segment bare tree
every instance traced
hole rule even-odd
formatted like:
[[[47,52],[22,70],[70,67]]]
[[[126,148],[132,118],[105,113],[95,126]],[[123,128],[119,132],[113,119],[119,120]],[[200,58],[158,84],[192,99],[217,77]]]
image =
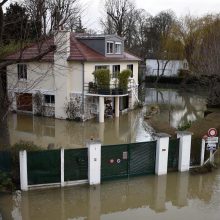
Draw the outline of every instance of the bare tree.
[[[133,38],[132,30],[133,31],[135,26],[135,24],[134,26],[136,11],[135,6],[132,1],[128,0],[106,0],[105,3],[105,11],[106,15],[105,15],[104,19],[100,20],[103,27],[105,33],[110,34],[117,34],[118,36],[125,37],[125,42],[126,46],[130,46],[131,44],[131,38]]]

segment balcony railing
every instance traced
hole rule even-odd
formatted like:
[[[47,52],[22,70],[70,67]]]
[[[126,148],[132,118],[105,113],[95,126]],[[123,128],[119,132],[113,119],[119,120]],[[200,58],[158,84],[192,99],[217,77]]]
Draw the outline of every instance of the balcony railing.
[[[87,93],[93,94],[108,95],[123,95],[128,94],[129,87],[124,89],[120,88],[116,85],[115,84],[105,85],[97,85],[97,84],[93,82],[89,82],[84,84],[84,91]]]

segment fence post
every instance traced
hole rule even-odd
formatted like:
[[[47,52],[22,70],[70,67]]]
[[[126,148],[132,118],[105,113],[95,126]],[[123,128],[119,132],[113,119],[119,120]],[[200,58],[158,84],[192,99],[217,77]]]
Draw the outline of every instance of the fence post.
[[[179,147],[179,158],[178,169],[180,172],[189,171],[190,164],[190,160],[191,146],[192,133],[187,131],[177,131],[177,138],[180,138]]]
[[[65,186],[64,185],[64,150],[62,147],[60,152],[61,160],[61,187]]]
[[[101,180],[101,142],[99,141],[91,140],[87,143],[88,153],[88,172],[89,184],[92,185],[96,185],[100,184]]]
[[[27,154],[26,150],[22,150],[24,151],[19,151],[19,155],[20,169],[20,187],[22,191],[27,191],[28,189],[28,182],[27,167]]]
[[[163,133],[158,133],[157,136],[157,143],[156,156],[156,160],[155,173],[158,175],[162,175],[167,174],[168,155],[168,153],[169,139],[170,135]]]
[[[202,139],[201,150],[200,164],[200,166],[203,166],[204,162],[205,150],[205,139]]]

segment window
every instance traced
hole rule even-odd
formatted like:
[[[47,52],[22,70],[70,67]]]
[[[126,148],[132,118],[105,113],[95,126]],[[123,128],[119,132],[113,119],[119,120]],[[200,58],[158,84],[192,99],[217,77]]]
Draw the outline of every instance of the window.
[[[107,65],[96,65],[95,68],[95,70],[104,69],[109,69],[109,66]]]
[[[115,53],[117,54],[121,54],[121,43],[120,42],[116,42],[115,45]]]
[[[18,79],[19,80],[27,80],[27,68],[26,64],[17,64]]]
[[[119,72],[120,74],[120,65],[113,65],[112,74],[112,78],[117,78],[118,74]]]
[[[53,95],[44,95],[44,100],[46,104],[54,104],[55,102],[55,96]]]
[[[114,44],[113,42],[107,42],[107,54],[113,54]]]
[[[131,70],[132,74],[130,77],[133,78],[133,64],[129,64],[128,66],[127,64],[127,69]]]

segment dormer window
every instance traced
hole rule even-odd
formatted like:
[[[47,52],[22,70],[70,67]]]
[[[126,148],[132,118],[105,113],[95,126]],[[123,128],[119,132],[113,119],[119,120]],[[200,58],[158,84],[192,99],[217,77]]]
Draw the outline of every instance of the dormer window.
[[[111,41],[107,42],[107,54],[113,54],[114,50],[114,42],[109,42]]]
[[[115,54],[121,54],[121,42],[116,42],[115,45]]]

